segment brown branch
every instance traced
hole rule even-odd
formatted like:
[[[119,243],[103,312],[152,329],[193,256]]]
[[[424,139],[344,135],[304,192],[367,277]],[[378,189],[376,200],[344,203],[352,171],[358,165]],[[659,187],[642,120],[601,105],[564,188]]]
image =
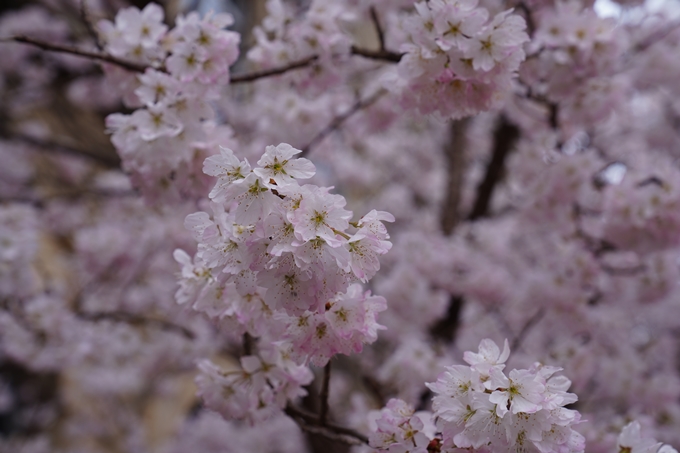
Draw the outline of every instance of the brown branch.
[[[386,51],[384,32],[382,28],[378,17],[377,12],[374,6],[371,6],[369,12],[370,10],[370,15],[375,27],[378,38],[380,49],[382,51]]]
[[[490,205],[495,188],[502,179],[506,159],[519,136],[519,129],[508,121],[505,117],[501,116],[497,127],[494,133],[494,141],[491,160],[487,166],[486,174],[478,186],[477,193],[472,210],[468,216],[468,220],[473,221],[488,215]],[[465,301],[462,295],[453,294],[450,298],[447,314],[430,328],[430,334],[435,338],[447,341],[453,341],[460,324],[460,318]],[[441,220],[445,235],[449,227],[452,231],[455,224],[455,216],[452,220]],[[452,143],[451,147],[458,146]],[[451,149],[450,154],[456,151]],[[458,130],[458,134],[463,133]]]
[[[255,81],[259,79],[283,74],[292,70],[308,67],[319,59],[319,55],[313,55],[303,59],[291,62],[281,67],[241,74],[233,75],[230,80],[230,84],[237,84]],[[353,46],[352,45],[351,52],[354,55],[359,55],[367,58],[393,62],[399,62],[403,54],[395,53],[382,49],[378,51],[374,51]]]
[[[608,252],[613,252],[619,250],[616,246],[606,240],[589,235],[586,231],[584,231],[581,225],[580,219],[584,212],[582,207],[575,203],[572,207],[572,218],[575,224],[575,237],[581,239],[586,247],[596,258]]]
[[[549,124],[553,130],[559,130],[560,126],[559,121],[559,105],[554,102],[550,102],[547,104],[549,111]],[[561,148],[560,144],[557,148]]]
[[[466,134],[469,118],[451,122],[448,142],[445,147],[444,152],[447,164],[447,185],[445,203],[442,209],[441,222],[442,233],[450,237],[460,220],[459,211],[464,173],[465,150],[467,146]],[[432,326],[430,332],[433,337],[449,342],[454,340],[460,323],[460,316],[465,299],[460,295],[451,295],[446,316]]]
[[[14,196],[6,196],[0,197],[0,204],[9,204],[13,203],[28,204],[33,205],[35,208],[40,209],[44,208],[44,201],[30,196],[20,195]]]
[[[14,133],[9,133],[4,138],[10,141],[18,141],[34,147],[44,151],[75,156],[92,160],[109,168],[120,168],[121,162],[120,158],[116,155],[107,155],[90,153],[79,149],[70,147],[54,142],[41,140],[26,134]]]
[[[0,197],[0,203],[20,203],[33,205],[37,209],[44,209],[47,203],[53,200],[64,200],[68,201],[81,199],[90,197],[95,198],[111,198],[122,197],[137,196],[138,192],[131,190],[122,191],[100,190],[77,190],[72,192],[51,195],[48,197],[41,198],[28,195],[20,195],[5,197]]]
[[[524,339],[533,326],[534,326],[542,319],[545,314],[545,310],[542,306],[531,318],[529,318],[515,338],[514,338],[510,347],[511,351],[517,350],[521,345]]]
[[[462,191],[465,164],[465,153],[467,145],[466,131],[469,123],[469,118],[453,121],[451,121],[449,131],[449,139],[444,149],[444,153],[447,166],[447,185],[446,196],[442,210],[441,221],[441,225],[444,235],[450,236],[459,222],[459,208]]]
[[[0,41],[12,41],[32,45],[47,51],[65,53],[90,59],[114,64],[130,71],[144,73],[150,66],[126,60],[98,51],[90,51],[67,45],[50,43],[25,36],[14,36],[0,39]],[[289,71],[309,66],[318,59],[318,55],[313,55],[303,59],[292,62],[282,67],[234,75],[230,79],[231,84],[250,82],[263,78],[283,74]],[[372,59],[394,62],[399,62],[403,54],[393,52],[383,49],[375,51],[352,46],[350,53]]]
[[[550,126],[554,131],[558,131],[560,129],[559,118],[559,104],[550,100],[543,95],[534,93],[531,87],[525,83],[520,79],[518,79],[519,84],[523,86],[527,91],[525,97],[529,99],[545,106],[548,111],[548,122]],[[557,147],[561,149],[561,144]]]
[[[93,39],[97,48],[102,51],[104,46],[96,29],[91,18],[90,12],[87,4],[87,0],[80,0],[79,5],[79,10],[81,18],[88,32]]]
[[[243,350],[243,354],[244,356],[248,356],[252,355],[253,351],[253,344],[254,340],[252,336],[247,332],[243,334],[242,338]]]
[[[503,315],[500,311],[499,306],[495,305],[488,308],[487,313],[491,315],[497,323],[502,331],[505,338],[513,338],[517,337]]]
[[[362,381],[365,386],[373,395],[377,400],[378,403],[381,407],[386,405],[387,399],[386,395],[384,394],[383,387],[376,379],[368,375],[362,375]]]
[[[242,74],[233,75],[230,80],[230,84],[236,84],[254,81],[263,78],[283,74],[289,71],[309,66],[318,59],[317,54],[303,59],[293,62],[281,67]]]
[[[651,185],[654,185],[660,188],[664,188],[665,184],[663,180],[656,176],[653,175],[649,177],[642,181],[637,183],[636,187],[640,188]]]
[[[324,368],[323,372],[323,376],[322,387],[320,393],[320,398],[321,402],[319,416],[319,424],[324,427],[326,424],[328,414],[330,381],[331,369],[331,364],[330,359]]]
[[[387,92],[382,89],[365,99],[357,101],[348,111],[336,117],[310,141],[307,145],[302,148],[301,157],[308,153],[311,149],[320,143],[325,138],[340,127],[346,121],[356,113],[368,107],[377,101],[381,97]]]
[[[323,426],[319,426],[319,420],[316,415],[288,404],[284,411],[284,412],[293,419],[304,429],[303,425],[309,427],[316,427],[314,434],[319,434],[325,437],[329,437],[329,434],[337,434],[347,436],[353,439],[351,444],[357,444],[357,441],[364,444],[368,444],[368,438],[362,434],[352,429],[330,423],[327,423]]]
[[[398,63],[400,61],[404,54],[390,51],[382,49],[377,51],[370,50],[352,46],[351,51],[352,55],[356,55],[371,59],[384,61]]]
[[[120,311],[104,312],[86,312],[77,310],[76,314],[79,318],[90,321],[97,321],[108,320],[125,323],[136,326],[148,325],[152,325],[164,330],[179,333],[191,340],[195,339],[195,334],[190,330],[184,327],[165,320],[153,318],[149,318],[134,314]]]
[[[651,34],[634,45],[631,48],[634,53],[639,53],[644,51],[653,45],[662,40],[680,26],[680,21],[676,21],[670,24],[666,28],[657,29]]]
[[[477,188],[477,194],[471,211],[468,216],[468,220],[473,221],[488,215],[494,191],[497,186],[503,178],[505,165],[505,161],[519,137],[520,130],[514,125],[510,123],[504,115],[500,115],[499,122],[494,133],[494,137],[492,155],[484,177]]]
[[[32,45],[46,51],[69,54],[103,62],[110,63],[131,71],[142,73],[150,66],[129,61],[115,57],[103,52],[86,50],[67,45],[51,43],[28,37],[29,36],[15,36],[2,39],[2,41],[12,41]]]
[[[356,445],[362,445],[362,442],[346,435],[336,433],[325,428],[298,422],[298,420],[295,420],[300,428],[304,431],[315,435],[319,435],[329,440],[334,441],[340,442],[351,446]]]
[[[527,31],[530,38],[532,38],[535,32],[536,28],[535,22],[534,22],[531,10],[528,5],[524,1],[520,1],[517,5],[518,9],[522,10],[524,13],[527,26]]]
[[[641,272],[645,271],[646,267],[642,264],[633,267],[621,268],[612,266],[605,264],[600,264],[600,268],[605,272],[610,275],[615,276],[627,276],[636,275]]]
[[[451,342],[455,340],[455,337],[460,324],[461,312],[465,302],[463,296],[459,295],[450,295],[449,304],[445,317],[436,322],[430,329],[430,334],[436,339]]]

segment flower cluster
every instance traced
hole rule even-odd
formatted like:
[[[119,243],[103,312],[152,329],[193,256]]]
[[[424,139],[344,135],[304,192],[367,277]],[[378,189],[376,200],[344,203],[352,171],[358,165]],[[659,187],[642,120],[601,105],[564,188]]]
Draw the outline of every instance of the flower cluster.
[[[348,55],[352,42],[350,35],[343,30],[343,24],[355,18],[352,8],[340,1],[330,2],[323,0],[314,0],[304,14],[293,21],[295,14],[282,0],[267,0],[268,15],[261,25],[254,28],[253,33],[257,44],[248,52],[248,58],[264,68],[283,66],[291,62],[314,56],[319,57],[319,64],[316,71],[305,76],[314,78],[312,85],[322,89],[338,82],[338,73],[343,71],[342,66],[337,65],[337,56]],[[329,70],[319,70],[325,67]]]
[[[405,54],[398,66],[399,77],[395,86],[402,94],[403,102],[425,114],[435,112],[446,118],[460,118],[500,106],[505,94],[509,91],[511,79],[525,56],[522,46],[528,39],[524,19],[508,10],[500,13],[490,19],[487,9],[478,6],[477,0],[435,0],[415,4],[417,13],[405,20],[403,26],[410,39],[401,49]]]
[[[582,435],[573,430],[572,426],[580,422],[580,413],[563,407],[578,400],[576,395],[567,392],[572,382],[565,377],[554,375],[562,369],[536,364],[529,369],[513,369],[507,376],[502,372],[510,352],[507,340],[502,351],[492,340],[485,339],[480,344],[478,353],[466,352],[463,359],[471,366],[455,365],[450,367],[438,377],[437,381],[426,385],[437,395],[433,399],[433,409],[443,436],[442,445],[448,448],[477,448],[488,446],[493,451],[504,451],[508,449],[525,449],[532,445],[542,453],[557,451],[568,452],[582,452],[586,445]]]
[[[680,243],[680,199],[677,184],[674,180],[676,173],[672,170],[664,172],[664,180],[656,177],[641,181],[633,175],[628,176],[618,185],[611,188],[606,194],[604,201],[604,220],[603,237],[623,250],[633,250],[642,255],[676,246]]]
[[[395,453],[426,453],[435,432],[435,427],[431,421],[431,414],[427,413],[417,414],[410,405],[400,399],[391,399],[381,411],[373,411],[369,416],[372,422],[372,430],[369,440],[369,445],[379,451]]]
[[[380,267],[378,258],[392,247],[383,221],[394,221],[387,212],[372,211],[352,225],[356,231],[348,234],[352,213],[344,209],[346,202],[344,197],[330,193],[330,189],[311,185],[299,185],[298,180],[313,177],[316,168],[309,160],[295,157],[300,151],[287,144],[269,147],[253,169],[247,160],[240,161],[231,150],[222,147],[221,154],[205,160],[204,172],[219,179],[210,194],[213,204],[213,216],[203,212],[188,215],[186,225],[200,244],[194,262],[180,250],[175,256],[184,266],[181,287],[177,295],[178,302],[192,304],[195,309],[233,321],[254,336],[268,335],[272,341],[285,340],[290,346],[290,356],[299,363],[322,365],[335,353],[349,354],[360,351],[363,344],[375,342],[377,329],[376,314],[386,308],[385,299],[363,291],[357,281],[367,282]],[[279,331],[281,339],[272,333]]]
[[[160,63],[165,56],[165,52],[160,45],[163,38],[169,28],[163,23],[164,15],[162,7],[154,3],[149,3],[143,10],[133,7],[122,9],[116,14],[115,23],[104,19],[98,23],[99,30],[107,45],[107,51],[114,56],[127,58],[131,60],[146,63],[156,62]]]
[[[559,117],[565,124],[586,126],[605,119],[622,100],[629,85],[627,80],[615,74],[622,55],[628,45],[622,31],[613,19],[600,17],[593,9],[585,8],[579,1],[557,2],[543,9],[537,15],[538,25],[534,39],[529,47],[531,56],[520,72],[521,80],[531,88],[533,94],[540,94],[552,100],[562,101]]]
[[[131,114],[112,114],[107,117],[107,126],[125,167],[130,172],[137,186],[148,196],[153,196],[167,188],[170,179],[175,178],[185,191],[192,184],[191,171],[186,172],[186,164],[190,168],[201,162],[200,155],[225,133],[226,129],[217,127],[210,121],[215,115],[208,102],[219,97],[218,86],[228,84],[230,73],[229,67],[238,59],[240,35],[223,29],[234,22],[229,14],[208,15],[201,19],[196,12],[177,18],[176,26],[169,32],[163,22],[163,11],[158,5],[150,4],[141,11],[133,7],[120,10],[114,23],[102,20],[99,25],[105,38],[107,51],[112,55],[150,65],[144,74],[136,76],[119,68],[107,67],[107,71],[117,79],[117,85],[124,90],[127,104],[139,108]]]
[[[227,419],[247,419],[252,423],[266,419],[283,409],[289,400],[306,395],[306,391],[301,387],[312,382],[313,375],[307,367],[295,365],[291,360],[285,358],[278,348],[273,347],[268,350],[261,350],[258,356],[244,356],[240,358],[241,368],[227,371],[208,360],[202,360],[198,366],[201,372],[197,379],[199,392],[209,408],[219,413]]]
[[[619,436],[617,442],[618,451],[621,453],[677,453],[677,450],[669,445],[658,442],[655,439],[642,437],[640,423],[635,420],[624,427]]]

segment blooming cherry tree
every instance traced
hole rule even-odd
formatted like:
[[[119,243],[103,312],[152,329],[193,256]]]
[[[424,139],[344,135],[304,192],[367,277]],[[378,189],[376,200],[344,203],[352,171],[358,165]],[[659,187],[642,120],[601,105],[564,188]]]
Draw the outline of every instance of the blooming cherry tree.
[[[675,453],[680,441],[680,376],[675,359],[680,349],[680,201],[678,157],[680,31],[673,6],[636,1],[586,2],[459,0],[273,0],[153,3],[146,0],[35,0],[0,4],[0,163],[0,452],[173,453],[183,451],[496,453],[501,452]]]

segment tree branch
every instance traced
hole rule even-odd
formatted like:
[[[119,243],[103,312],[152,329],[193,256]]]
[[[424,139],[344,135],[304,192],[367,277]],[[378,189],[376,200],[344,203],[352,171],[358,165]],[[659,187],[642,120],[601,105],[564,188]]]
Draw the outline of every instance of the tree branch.
[[[653,33],[638,42],[632,46],[632,51],[635,53],[643,52],[644,51],[656,43],[662,40],[680,26],[680,21],[676,21],[669,24],[667,27],[659,29],[655,29]]]
[[[510,152],[519,136],[519,129],[508,121],[505,117],[501,116],[497,127],[494,133],[492,156],[483,179],[478,186],[477,193],[472,210],[468,216],[469,222],[487,216],[495,187],[502,179],[506,157]],[[465,301],[464,296],[453,294],[450,299],[448,310],[445,317],[441,319],[431,327],[430,332],[433,337],[448,341],[453,341],[460,324],[460,317]],[[442,218],[442,226],[445,233],[450,224],[451,232],[455,224],[455,220],[446,220],[446,224]],[[457,145],[452,142],[450,153],[457,152],[452,148]],[[452,209],[448,205],[446,209]]]
[[[504,115],[501,115],[494,136],[492,155],[484,177],[478,186],[476,198],[471,211],[468,216],[468,220],[473,221],[488,215],[494,191],[498,184],[503,178],[505,163],[506,159],[519,137],[519,129],[514,125],[510,123]]]
[[[535,32],[536,28],[533,18],[531,10],[527,4],[523,1],[520,1],[517,5],[518,9],[522,10],[524,12],[527,26],[527,31],[530,38],[532,38]]]
[[[450,236],[460,220],[459,215],[459,208],[461,197],[465,165],[465,153],[467,145],[466,132],[469,122],[469,118],[460,119],[462,120],[451,121],[449,131],[449,139],[444,149],[444,153],[447,165],[447,185],[445,203],[442,209],[441,220],[441,226],[444,235]]]
[[[281,67],[241,74],[233,75],[230,80],[230,84],[237,84],[255,81],[259,79],[283,74],[292,70],[303,68],[309,66],[320,58],[318,55],[313,55],[303,59],[291,62]],[[372,59],[394,62],[399,62],[403,54],[393,52],[383,49],[375,51],[352,46],[351,51],[352,55],[357,55]]]
[[[329,400],[330,374],[331,376],[331,364],[330,359],[324,368],[322,386],[320,394],[321,406],[320,404],[319,423],[321,426],[325,426],[326,424],[328,412]]]
[[[93,51],[86,50],[67,45],[57,44],[47,42],[25,36],[16,36],[3,39],[1,41],[12,41],[32,45],[46,51],[69,54],[99,61],[110,63],[131,71],[142,73],[150,66],[129,61],[115,57],[103,52]]]
[[[531,87],[529,86],[520,79],[518,81],[527,91],[525,96],[526,98],[544,105],[548,110],[548,121],[549,125],[554,131],[558,131],[560,127],[559,120],[559,104],[550,100],[542,95],[533,93]],[[561,148],[561,144],[557,147]]]
[[[464,173],[465,152],[467,145],[466,134],[469,118],[450,122],[449,139],[445,147],[444,152],[447,165],[447,181],[446,196],[441,215],[441,226],[444,236],[450,236],[460,220],[459,209]],[[453,341],[459,326],[461,313],[464,302],[464,298],[460,295],[451,295],[446,316],[432,326],[430,332],[433,337],[446,341]]]
[[[368,438],[362,434],[352,429],[330,423],[327,423],[323,426],[319,426],[319,420],[316,415],[295,407],[289,404],[284,411],[287,415],[294,419],[303,430],[305,427],[312,428],[314,433],[335,440],[340,440],[332,436],[338,434],[343,436],[347,436],[354,439],[345,442],[351,445],[364,444],[368,444]]]
[[[363,56],[363,57],[371,59],[397,63],[400,61],[404,54],[390,51],[382,49],[377,51],[351,46],[351,53],[354,55]]]
[[[633,267],[623,268],[614,267],[606,264],[601,263],[600,266],[601,269],[608,274],[614,276],[627,276],[636,275],[645,270],[647,268],[642,264]]]
[[[381,97],[387,92],[382,89],[365,99],[357,101],[348,111],[336,117],[305,146],[302,148],[302,152],[300,156],[304,156],[306,154],[314,147],[330,134],[337,129],[354,114],[376,102]]]
[[[244,356],[248,356],[252,355],[253,351],[253,346],[254,340],[252,336],[247,332],[245,333],[244,333],[242,338],[243,348],[243,354]]]
[[[4,138],[10,141],[18,141],[37,148],[44,151],[70,155],[92,160],[109,168],[120,168],[121,162],[120,158],[116,155],[107,155],[90,153],[74,148],[63,145],[58,143],[40,140],[29,135],[17,133],[8,133]]]
[[[83,22],[88,32],[93,39],[97,48],[101,51],[104,47],[99,35],[93,23],[87,3],[87,0],[80,0],[79,5],[79,11]]]
[[[382,28],[378,17],[377,12],[374,6],[371,6],[369,11],[376,30],[381,51],[386,51],[384,32]]]
[[[115,57],[103,52],[86,50],[67,45],[55,44],[43,41],[26,36],[12,36],[14,37],[5,38],[0,41],[12,41],[32,45],[47,51],[65,53],[90,59],[110,63],[131,71],[142,73],[151,66],[138,63]],[[319,58],[317,54],[303,59],[292,62],[282,67],[242,74],[233,75],[230,80],[230,84],[236,84],[254,81],[259,79],[282,74],[292,70],[307,67]],[[394,62],[399,62],[403,54],[395,53],[382,49],[378,51],[373,51],[352,46],[350,53],[372,59]]]
[[[125,323],[137,326],[142,325],[153,325],[158,327],[163,330],[179,333],[191,340],[195,340],[195,334],[190,330],[185,327],[181,326],[165,320],[152,318],[148,318],[138,315],[126,312],[119,311],[107,312],[92,312],[76,311],[76,314],[79,318],[90,321],[97,321],[108,320]]]
[[[380,407],[385,406],[387,399],[383,389],[383,385],[374,378],[368,375],[363,374],[362,377],[362,382],[374,396]]]
[[[317,54],[309,57],[293,62],[281,67],[242,74],[233,75],[230,79],[230,84],[236,84],[254,81],[259,79],[282,74],[287,72],[293,70],[309,66],[318,59]]]
[[[303,422],[301,423],[297,420],[295,420],[300,428],[304,431],[308,432],[312,434],[319,435],[329,440],[334,441],[340,442],[349,445],[362,445],[362,442],[358,440],[343,434],[338,434],[325,428],[307,424]]]
[[[88,197],[109,198],[135,196],[139,194],[134,191],[122,191],[100,190],[95,191],[89,190],[78,190],[71,193],[64,193],[52,195],[44,198],[40,198],[28,195],[20,195],[4,197],[0,197],[0,203],[21,203],[33,205],[36,209],[44,209],[47,203],[56,199],[69,201]]]
[[[430,333],[434,338],[450,342],[454,340],[460,324],[460,317],[464,303],[464,298],[460,295],[450,295],[448,310],[445,317],[436,322],[430,329]]]
[[[532,317],[528,319],[512,342],[510,350],[514,351],[518,349],[521,345],[524,339],[533,326],[534,326],[542,319],[545,314],[545,310],[542,306]]]

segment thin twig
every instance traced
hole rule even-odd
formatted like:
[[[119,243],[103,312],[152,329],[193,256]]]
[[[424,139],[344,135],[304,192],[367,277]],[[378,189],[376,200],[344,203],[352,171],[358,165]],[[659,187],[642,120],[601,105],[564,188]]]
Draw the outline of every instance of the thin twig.
[[[371,18],[374,24],[378,37],[381,52],[382,51],[386,51],[384,33],[378,17],[377,12],[374,6],[371,6],[369,11],[370,11]]]
[[[233,75],[230,80],[230,84],[236,84],[254,81],[259,79],[282,74],[292,70],[309,66],[318,59],[317,54],[309,57],[293,62],[281,67],[242,74]]]
[[[0,203],[16,203],[29,204],[38,209],[44,209],[47,203],[53,200],[80,200],[86,198],[117,198],[137,196],[138,192],[131,190],[120,191],[112,190],[79,190],[69,193],[54,194],[48,197],[40,198],[28,195],[20,195],[5,197],[0,197]]]
[[[621,268],[616,267],[605,264],[600,264],[600,268],[605,272],[610,275],[615,276],[625,276],[636,275],[646,270],[646,266],[642,264],[633,267]]]
[[[662,40],[671,33],[677,29],[680,25],[680,21],[676,21],[663,28],[659,29],[655,29],[655,31],[648,36],[632,46],[632,51],[635,53],[639,53],[644,51],[656,43]]]
[[[173,331],[181,334],[190,340],[195,339],[195,334],[187,328],[162,319],[149,318],[126,312],[117,311],[107,312],[92,312],[76,311],[76,314],[79,318],[90,321],[97,321],[108,320],[125,323],[133,325],[154,325],[163,330]]]
[[[533,92],[530,86],[525,83],[520,79],[518,79],[519,84],[526,88],[527,92],[525,96],[526,98],[543,105],[548,109],[548,122],[550,126],[554,131],[558,131],[560,129],[559,118],[559,104],[550,100],[546,97],[540,94],[537,94]],[[557,147],[561,149],[561,144]]]
[[[101,51],[103,50],[103,44],[101,40],[100,36],[95,27],[91,19],[90,13],[89,9],[87,5],[87,0],[80,0],[79,5],[79,9],[82,20],[88,32],[93,39],[97,48]]]
[[[57,44],[47,42],[25,36],[12,36],[14,37],[5,38],[0,41],[12,41],[32,45],[47,51],[69,54],[104,62],[110,63],[131,71],[142,73],[150,66],[121,59],[99,51],[90,51],[67,45]]]
[[[366,58],[385,61],[399,63],[404,54],[390,51],[382,49],[377,51],[351,46],[351,53],[354,55],[362,56]]]
[[[319,59],[319,55],[313,55],[302,59],[291,62],[281,67],[241,74],[233,75],[230,80],[230,84],[236,84],[254,81],[263,78],[283,74],[289,71],[309,66]],[[352,45],[351,52],[354,55],[359,55],[368,58],[393,62],[399,62],[403,55],[382,49],[378,51],[374,51],[353,46]]]
[[[346,121],[356,113],[373,104],[387,92],[382,89],[365,99],[357,101],[351,108],[344,113],[336,117],[310,141],[307,145],[302,148],[302,155],[307,154],[311,149],[317,145],[330,134],[339,128]]]
[[[97,51],[90,51],[66,45],[50,43],[25,36],[15,36],[1,39],[0,42],[7,41],[12,41],[32,45],[47,51],[65,53],[95,60],[111,63],[131,71],[142,73],[151,66],[130,61],[115,57],[106,53]],[[292,62],[282,67],[242,74],[238,74],[231,77],[230,84],[236,84],[254,81],[259,79],[282,74],[295,69],[307,67],[319,58],[316,54],[303,59]],[[352,54],[374,59],[393,62],[399,62],[403,54],[396,53],[384,50],[374,51],[360,48],[352,46],[351,50]]]
[[[17,195],[15,196],[6,196],[0,197],[0,204],[10,204],[14,203],[23,204],[28,204],[33,205],[36,209],[40,209],[44,208],[44,201],[33,197],[21,195]]]
[[[288,405],[285,409],[285,413],[291,417],[302,427],[303,424],[307,426],[315,426],[323,430],[317,433],[328,437],[325,433],[333,433],[348,436],[355,439],[364,444],[368,444],[368,438],[362,434],[352,429],[330,423],[326,423],[323,427],[319,427],[319,422],[318,418],[316,415],[291,405]]]
[[[291,62],[281,67],[241,74],[233,75],[230,80],[230,84],[237,84],[255,81],[259,79],[283,74],[292,70],[308,67],[319,59],[319,55],[313,55],[302,59]],[[391,52],[384,49],[377,51],[370,50],[352,46],[351,53],[355,55],[359,55],[368,58],[393,62],[399,62],[403,54]]]
[[[531,318],[530,317],[513,340],[510,349],[513,350],[517,350],[521,345],[524,339],[533,326],[535,326],[543,317],[545,313],[545,310],[542,306]]]
[[[109,168],[120,168],[121,161],[117,155],[106,155],[89,153],[84,151],[57,143],[38,139],[29,135],[18,133],[11,133],[2,138],[4,138],[10,141],[18,141],[30,145],[43,151],[70,155],[89,159],[97,162]]]
[[[362,445],[363,443],[357,439],[342,434],[338,434],[323,427],[319,427],[307,424],[303,422],[301,423],[296,420],[299,427],[304,431],[314,434],[322,436],[330,440],[340,442],[349,445]]]
[[[498,306],[491,306],[487,312],[492,315],[494,319],[500,327],[503,332],[503,335],[507,338],[513,338],[513,342],[515,337],[512,329],[506,320],[504,316],[500,311]]]
[[[320,399],[321,401],[319,417],[319,423],[322,427],[326,424],[328,412],[329,404],[330,377],[331,375],[331,364],[330,359],[324,368],[323,372],[323,376],[322,387],[320,393]]]

